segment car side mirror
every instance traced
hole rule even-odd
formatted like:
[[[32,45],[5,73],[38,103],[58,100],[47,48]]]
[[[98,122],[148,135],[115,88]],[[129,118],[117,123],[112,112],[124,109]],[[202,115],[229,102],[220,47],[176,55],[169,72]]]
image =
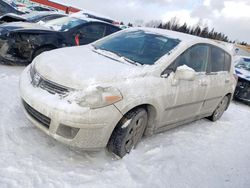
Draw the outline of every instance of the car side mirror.
[[[196,75],[194,70],[186,66],[185,67],[183,66],[179,67],[178,67],[175,73],[174,79],[175,78],[176,80],[180,80],[193,81],[195,79],[195,75]]]
[[[162,78],[168,78],[171,73],[175,71],[173,68],[169,68],[165,70],[164,71],[161,75]]]

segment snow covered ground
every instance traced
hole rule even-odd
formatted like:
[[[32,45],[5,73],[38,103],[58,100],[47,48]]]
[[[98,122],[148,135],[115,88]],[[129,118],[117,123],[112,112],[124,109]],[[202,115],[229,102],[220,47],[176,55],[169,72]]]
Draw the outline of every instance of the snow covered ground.
[[[121,160],[117,160],[109,154],[104,151],[96,152],[85,152],[74,149],[61,144],[46,135],[31,124],[25,117],[21,108],[18,91],[18,80],[23,67],[12,67],[0,65],[0,187],[23,187],[27,188],[31,187],[42,188],[58,187],[62,188],[67,187],[150,187],[160,187],[183,188],[187,187],[198,188],[202,187],[217,188],[230,187],[245,188],[250,187],[250,107],[242,104],[233,102],[228,110],[219,122],[213,123],[205,119],[144,139],[132,153],[128,155]]]

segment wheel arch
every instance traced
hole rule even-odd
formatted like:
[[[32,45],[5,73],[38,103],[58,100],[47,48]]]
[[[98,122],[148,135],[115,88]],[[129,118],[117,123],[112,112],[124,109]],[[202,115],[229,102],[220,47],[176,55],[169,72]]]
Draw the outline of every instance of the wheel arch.
[[[150,126],[154,125],[154,121],[156,116],[156,109],[153,105],[144,103],[146,104],[141,104],[133,107],[129,110],[126,111],[122,116],[113,129],[111,135],[110,133],[109,139],[106,146],[108,150],[117,155],[121,157],[123,157],[125,152],[125,153],[129,153],[130,149],[129,151],[125,151],[126,150],[124,144],[124,139],[126,139],[126,135],[129,133],[125,131],[127,131],[131,130],[127,128],[130,123],[130,121],[133,117],[136,118],[139,113],[143,111],[144,112],[146,112],[147,116],[147,124],[143,124],[144,129],[139,133],[138,134],[140,138],[136,138],[139,139],[136,141],[134,146],[136,145],[143,135],[151,135],[149,134],[145,134],[149,128]],[[126,125],[127,121],[129,123]],[[122,126],[127,125],[124,127]]]
[[[148,122],[144,135],[151,135],[153,134],[154,126],[155,125],[157,120],[156,121],[157,113],[157,108],[152,104],[148,103],[144,103],[142,104],[135,105],[133,106],[127,107],[123,110],[121,112],[123,115],[122,119],[127,113],[128,113],[135,110],[139,108],[142,108],[146,110],[148,115]],[[117,126],[116,124],[115,128]]]

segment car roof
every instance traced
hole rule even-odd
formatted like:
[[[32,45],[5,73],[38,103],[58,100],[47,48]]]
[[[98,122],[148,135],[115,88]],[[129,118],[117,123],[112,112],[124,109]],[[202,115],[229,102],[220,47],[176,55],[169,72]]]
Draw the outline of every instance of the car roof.
[[[210,39],[204,38],[201,37],[188,34],[175,31],[164,29],[156,28],[138,27],[130,28],[126,29],[124,29],[128,31],[133,30],[142,30],[145,32],[153,33],[156,34],[161,35],[172,38],[178,39],[183,43],[189,44],[194,42],[201,43],[206,43],[211,44],[217,46],[221,48],[225,51],[232,55],[232,51],[231,51],[224,45],[221,44]]]
[[[64,15],[66,14],[50,11],[33,11],[27,14],[22,15],[23,17],[28,18],[36,16],[40,16],[55,15],[56,14],[60,15]]]
[[[42,11],[44,12],[33,11],[33,12],[26,14],[20,15],[13,13],[7,13],[1,16],[0,15],[0,19],[4,18],[5,17],[11,17],[17,19],[21,19],[19,20],[26,21],[32,19],[34,17],[42,17],[52,15],[63,15],[61,16],[65,15],[66,16],[65,14],[54,12],[54,13],[50,11]]]
[[[111,18],[107,16],[103,15],[99,13],[93,12],[95,11],[85,10],[87,9],[83,10],[83,8],[81,11],[74,13],[71,15],[80,16],[87,16],[85,17],[93,18],[99,20],[105,21],[111,23],[115,21]]]
[[[69,16],[69,17],[76,18],[83,20],[87,22],[95,22],[104,23],[108,25],[110,25],[116,27],[118,26],[115,26],[115,25],[108,22],[103,21],[98,19],[93,18],[89,18],[89,17],[85,15],[79,15],[81,14],[78,15],[72,14],[70,15]]]
[[[106,18],[99,17],[95,16],[90,16],[89,14],[83,13],[82,11],[75,13],[74,13],[68,16],[73,17],[80,19],[82,19],[88,22],[94,22],[92,21],[98,22],[111,24],[112,22],[109,20],[105,20]]]

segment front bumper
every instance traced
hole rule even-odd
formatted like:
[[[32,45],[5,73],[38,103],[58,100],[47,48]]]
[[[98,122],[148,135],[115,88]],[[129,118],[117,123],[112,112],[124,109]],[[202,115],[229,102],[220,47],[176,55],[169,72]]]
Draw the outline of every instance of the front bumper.
[[[237,85],[235,90],[234,97],[235,98],[242,101],[248,103],[246,104],[250,104],[250,81],[244,80],[246,79],[239,78],[238,81]]]
[[[30,60],[19,57],[14,56],[8,53],[11,47],[10,48],[9,44],[7,40],[4,40],[0,38],[0,62],[1,64],[12,65],[26,65],[30,63]]]
[[[59,96],[53,95],[42,89],[33,87],[29,72],[29,67],[27,67],[22,74],[20,80],[20,94],[23,101],[24,112],[30,121],[44,132],[62,143],[87,150],[97,150],[106,146],[115,126],[122,117],[122,115],[113,104],[103,108],[95,109],[83,108],[75,104],[70,104],[65,100],[60,98]],[[67,134],[70,130],[73,134]]]

